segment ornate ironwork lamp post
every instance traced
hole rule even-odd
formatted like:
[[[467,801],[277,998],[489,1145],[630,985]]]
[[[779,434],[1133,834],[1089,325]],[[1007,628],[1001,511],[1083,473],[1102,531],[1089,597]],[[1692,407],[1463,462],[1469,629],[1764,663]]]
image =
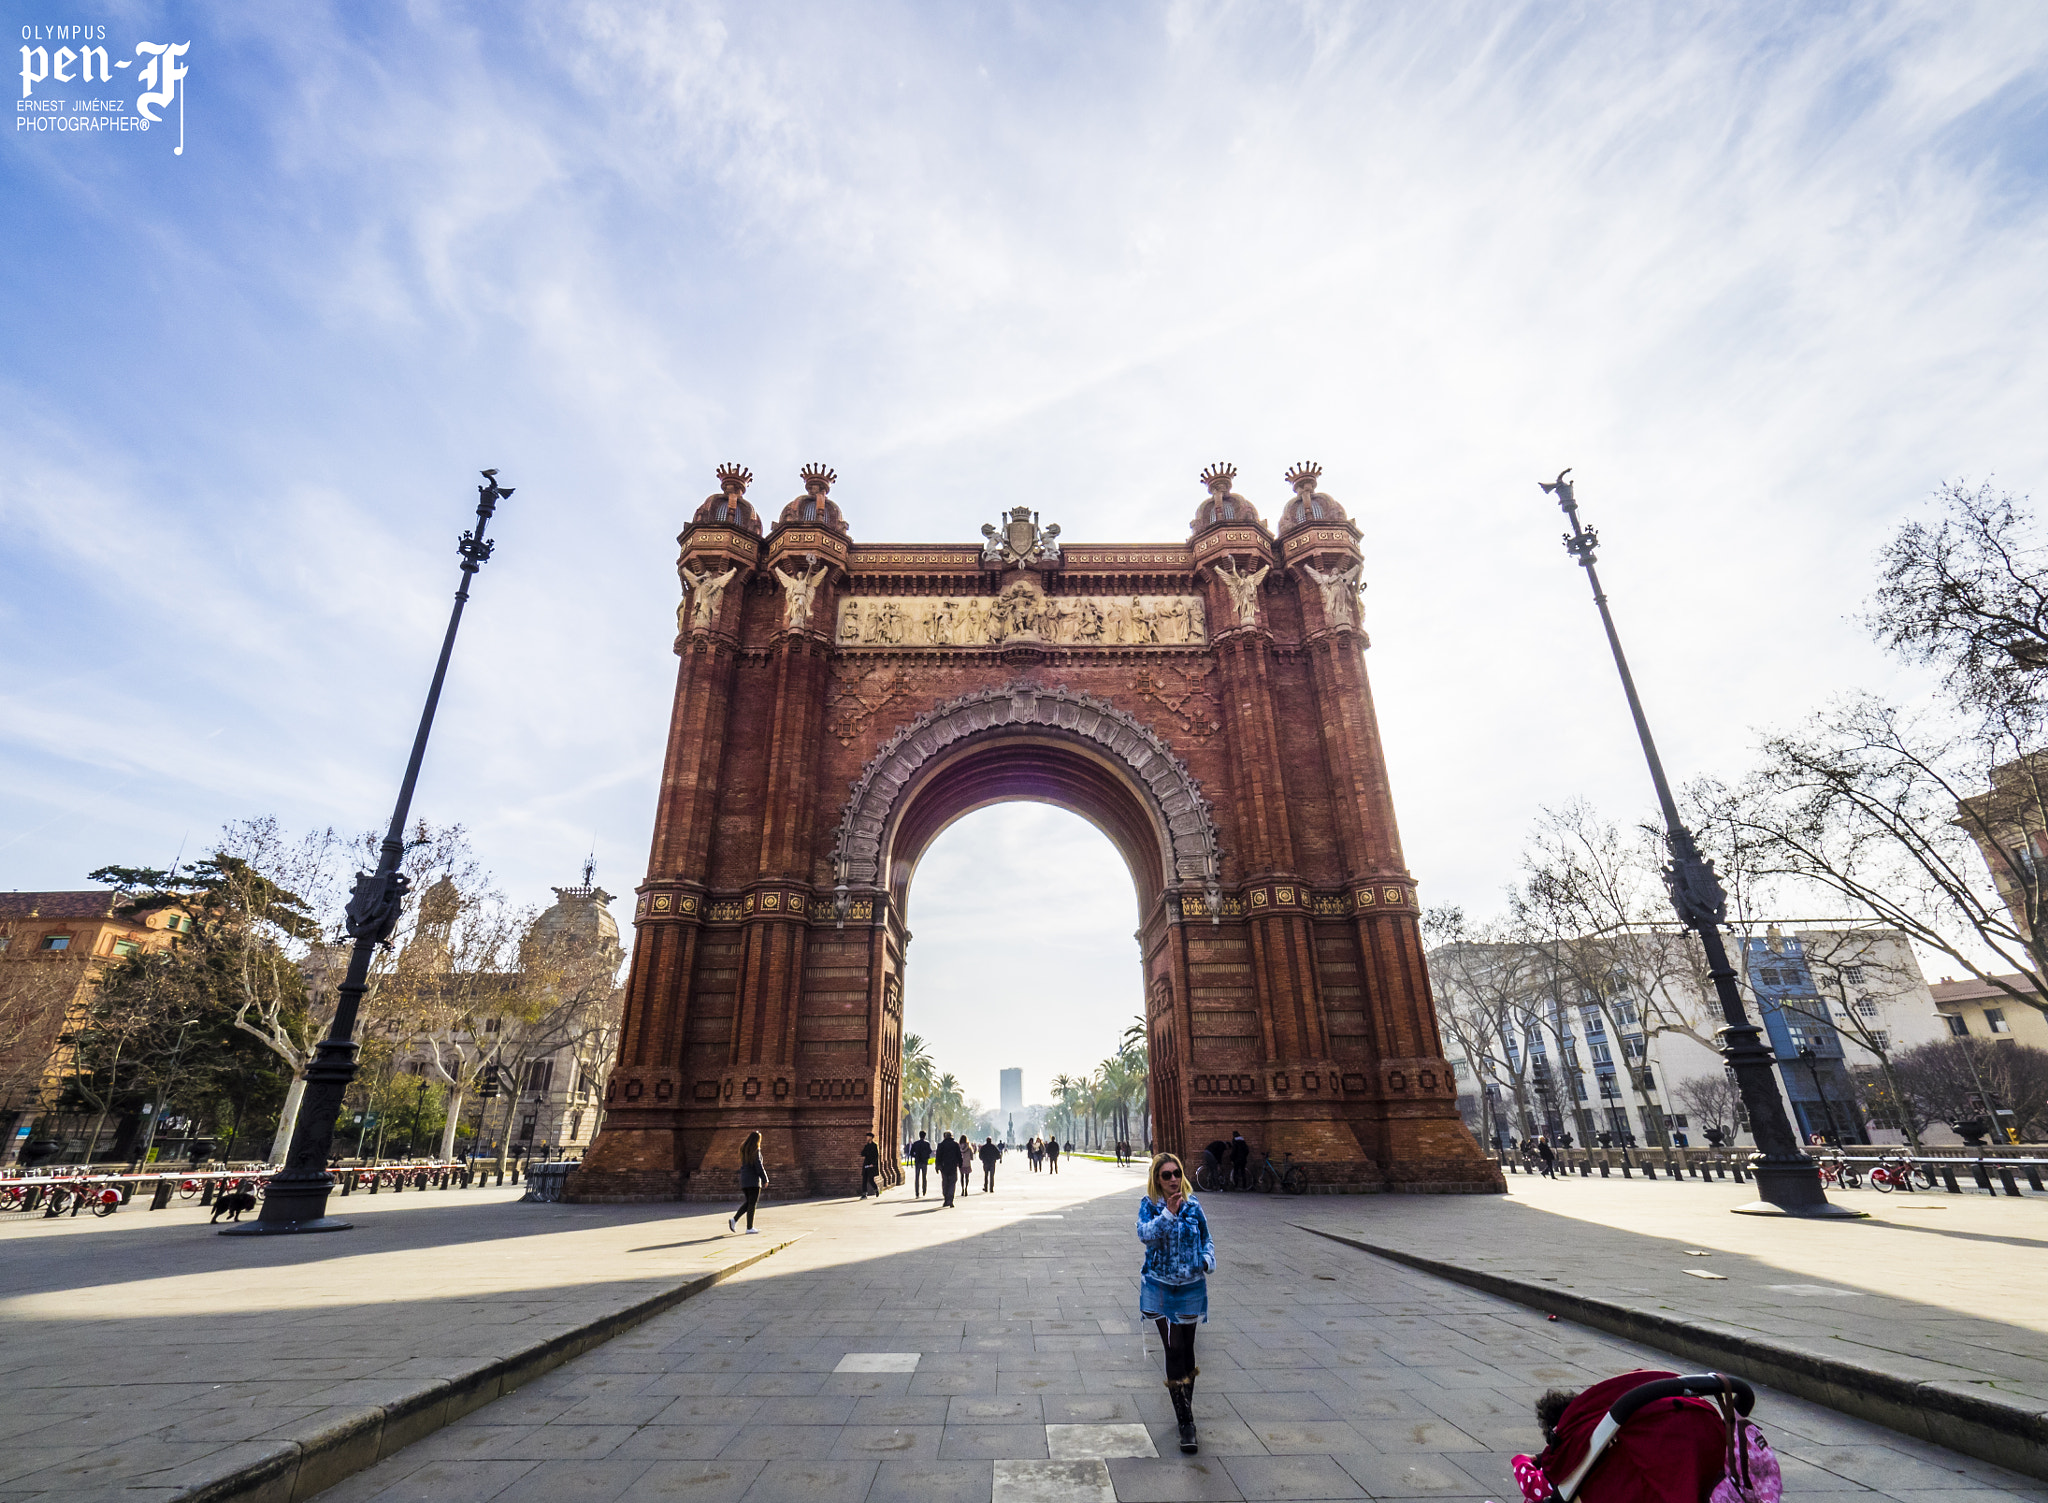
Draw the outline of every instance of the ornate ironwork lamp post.
[[[1568,468],[1540,488],[1556,497],[1571,526],[1563,545],[1585,570],[1646,759],[1665,823],[1671,861],[1663,873],[1677,918],[1699,936],[1725,1022],[1717,1031],[1721,1052],[1736,1080],[1759,1151],[1750,1162],[1760,1201],[1734,1208],[1743,1213],[1853,1218],[1864,1214],[1828,1203],[1822,1191],[1817,1166],[1800,1148],[1777,1089],[1774,1056],[1748,1018],[1720,932],[1726,909],[1726,893],[1680,816],[1631,675],[1595,564],[1597,533],[1580,522]]]
[[[350,1229],[351,1222],[325,1215],[334,1180],[328,1169],[330,1149],[347,1090],[356,1073],[355,1023],[375,948],[388,942],[410,883],[399,869],[410,805],[472,579],[494,550],[483,534],[497,503],[515,493],[496,484],[496,470],[483,470],[486,483],[478,488],[476,531],[463,533],[459,542],[460,579],[446,633],[377,868],[373,873],[358,873],[346,911],[346,930],[354,943],[330,1028],[306,1068],[306,1087],[284,1166],[272,1180],[257,1220],[221,1228],[223,1236],[335,1231]]]

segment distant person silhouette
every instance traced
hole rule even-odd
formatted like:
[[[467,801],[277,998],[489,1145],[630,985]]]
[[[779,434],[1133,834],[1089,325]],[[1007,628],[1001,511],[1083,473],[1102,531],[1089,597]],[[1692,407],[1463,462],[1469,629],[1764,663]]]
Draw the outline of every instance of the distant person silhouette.
[[[960,1144],[955,1141],[951,1132],[943,1132],[941,1144],[936,1149],[936,1161],[940,1176],[943,1205],[949,1208],[954,1206],[955,1187],[962,1168],[962,1154]]]
[[[914,1168],[914,1198],[921,1199],[927,1188],[927,1167],[933,1153],[933,1147],[921,1130],[917,1139],[911,1146],[910,1153]]]
[[[1044,1148],[1048,1172],[1058,1174],[1058,1163],[1061,1151],[1060,1143],[1056,1137],[1047,1140]]]
[[[993,1190],[996,1166],[1000,1159],[1001,1154],[991,1135],[980,1148],[979,1153],[984,1172],[984,1192],[990,1194]]]

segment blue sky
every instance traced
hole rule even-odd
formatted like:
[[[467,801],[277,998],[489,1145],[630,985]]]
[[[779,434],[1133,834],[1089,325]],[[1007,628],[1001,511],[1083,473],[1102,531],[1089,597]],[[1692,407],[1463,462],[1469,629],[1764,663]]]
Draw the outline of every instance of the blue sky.
[[[144,134],[9,133],[0,173],[0,886],[70,887],[103,861],[164,860],[236,816],[362,829],[387,810],[452,584],[453,543],[482,465],[517,486],[462,641],[418,808],[466,825],[511,892],[541,902],[592,844],[615,892],[640,875],[673,673],[674,537],[727,458],[751,465],[766,509],[795,494],[800,463],[829,462],[857,539],[971,539],[998,508],[1029,501],[1075,540],[1182,538],[1213,459],[1271,514],[1287,463],[1312,457],[1365,532],[1372,673],[1411,862],[1429,899],[1491,908],[1536,807],[1582,794],[1627,815],[1648,798],[1595,623],[1536,480],[1574,464],[1635,665],[1674,769],[1738,771],[1758,728],[1796,717],[1838,688],[1895,682],[1853,620],[1882,537],[1950,477],[2038,491],[2044,462],[2044,11],[2023,5],[386,5],[6,4],[10,70],[20,27],[104,24],[110,51],[189,38],[184,155],[169,123]],[[1135,1004],[1125,879],[1106,845],[1064,817],[1016,808],[962,822],[923,869],[964,875],[917,923],[936,1036],[985,1098],[1001,1063],[1041,1076],[1100,1057]],[[1040,921],[1079,947],[1057,992],[1102,1041],[1025,1045],[996,1025],[1029,995],[944,1006],[977,982],[973,928],[1052,888],[1085,899]]]

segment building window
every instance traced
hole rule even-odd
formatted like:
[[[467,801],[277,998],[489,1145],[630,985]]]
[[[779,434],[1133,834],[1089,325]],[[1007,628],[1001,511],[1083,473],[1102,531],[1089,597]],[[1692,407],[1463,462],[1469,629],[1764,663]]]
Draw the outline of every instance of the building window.
[[[1995,1035],[2011,1033],[2002,1009],[1985,1008],[1983,1015],[1989,1032]]]
[[[1886,1052],[1891,1048],[1889,1030],[1872,1029],[1868,1031],[1870,1047],[1875,1051]]]
[[[1877,1002],[1869,996],[1859,996],[1856,1000],[1855,1007],[1858,1014],[1865,1018],[1873,1018],[1879,1015],[1879,1007]]]
[[[113,944],[112,951],[115,956],[124,958],[132,956],[138,952],[139,946],[132,941],[124,939],[118,939]]]
[[[1624,1025],[1636,1024],[1639,1020],[1637,1010],[1634,1003],[1626,999],[1616,999],[1612,1009],[1617,1020]]]
[[[1952,1035],[1959,1037],[1968,1036],[1969,1032],[1965,1015],[1960,1014],[1943,1014]]]
[[[1585,1007],[1581,1009],[1585,1031],[1589,1038],[1604,1036],[1604,1020],[1599,1010],[1594,1007]]]
[[[537,1114],[527,1114],[522,1117],[519,1139],[522,1143],[530,1143],[536,1135],[537,1125]]]
[[[1639,1090],[1645,1092],[1654,1092],[1657,1088],[1652,1071],[1646,1068],[1637,1075],[1637,1085]]]
[[[553,1060],[534,1061],[527,1066],[524,1090],[536,1093],[543,1093],[547,1091],[551,1082],[553,1067]]]
[[[1645,1044],[1643,1035],[1630,1034],[1624,1036],[1623,1041],[1625,1053],[1628,1058],[1634,1060],[1640,1060],[1644,1058],[1645,1052]]]
[[[70,935],[46,935],[42,941],[40,949],[46,952],[60,952],[68,950],[70,943]]]
[[[1858,965],[1845,967],[1841,973],[1843,981],[1850,985],[1860,985],[1864,979],[1864,968]]]
[[[1589,1045],[1594,1062],[1599,1065],[1611,1065],[1612,1061],[1611,1049],[1605,1042],[1596,1042]]]
[[[580,1139],[583,1115],[582,1110],[572,1111],[569,1118],[567,1139],[571,1141]]]

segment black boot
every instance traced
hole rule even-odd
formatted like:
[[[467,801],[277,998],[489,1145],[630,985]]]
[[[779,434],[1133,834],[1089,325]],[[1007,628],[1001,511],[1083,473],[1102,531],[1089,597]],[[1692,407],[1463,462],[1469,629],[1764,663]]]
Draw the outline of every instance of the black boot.
[[[1192,1410],[1191,1393],[1193,1380],[1191,1376],[1185,1379],[1168,1381],[1167,1384],[1178,1424],[1180,1449],[1183,1454],[1195,1454],[1199,1450],[1197,1431]]]

